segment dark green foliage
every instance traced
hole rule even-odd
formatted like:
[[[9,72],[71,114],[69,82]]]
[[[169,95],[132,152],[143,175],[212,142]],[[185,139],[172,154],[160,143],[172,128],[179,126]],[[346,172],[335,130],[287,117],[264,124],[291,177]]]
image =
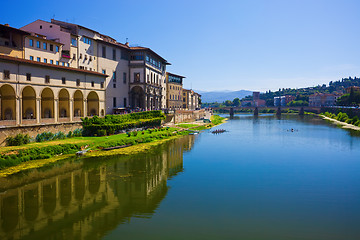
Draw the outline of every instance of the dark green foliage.
[[[27,134],[24,135],[20,133],[13,137],[9,136],[11,137],[6,138],[6,145],[9,146],[18,146],[22,145],[27,144],[30,142],[30,136]]]
[[[291,107],[300,106],[307,106],[310,104],[306,101],[302,100],[294,100],[290,102],[286,105]]]
[[[82,123],[84,131],[84,136],[92,136],[97,133],[98,129],[106,130],[110,134],[118,131],[123,130],[134,128],[145,127],[151,127],[160,126],[163,119],[165,119],[165,115],[160,111],[146,111],[148,112],[143,112],[127,114],[123,115],[107,115],[103,118],[96,116],[92,118],[82,118]]]
[[[357,115],[352,118],[348,118],[350,117],[345,113],[340,112],[336,115],[332,113],[326,112],[322,114],[324,115],[324,116],[335,119],[339,121],[355,125],[360,127],[360,121]]]
[[[106,136],[107,133],[105,129],[98,129],[97,132],[97,136]]]

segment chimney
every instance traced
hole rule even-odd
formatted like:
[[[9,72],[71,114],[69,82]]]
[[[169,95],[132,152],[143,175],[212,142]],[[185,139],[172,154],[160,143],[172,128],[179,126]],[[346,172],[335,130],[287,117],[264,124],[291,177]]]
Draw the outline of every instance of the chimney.
[[[3,25],[5,25],[5,26],[9,27],[11,26],[7,23]]]
[[[129,42],[126,42],[125,45],[129,47]]]

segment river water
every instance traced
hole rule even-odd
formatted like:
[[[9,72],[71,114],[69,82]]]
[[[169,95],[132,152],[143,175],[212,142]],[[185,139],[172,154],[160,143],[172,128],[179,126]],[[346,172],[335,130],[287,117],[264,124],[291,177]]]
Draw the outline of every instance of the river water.
[[[309,116],[284,116],[280,118],[270,115],[255,117],[248,115],[241,115],[214,129],[227,129],[225,133],[214,135],[208,130],[200,134],[170,141],[145,154],[128,157],[117,157],[102,159],[86,159],[76,158],[39,169],[24,172],[0,180],[0,239],[209,239],[348,239],[360,239],[360,133],[338,128],[320,119]]]

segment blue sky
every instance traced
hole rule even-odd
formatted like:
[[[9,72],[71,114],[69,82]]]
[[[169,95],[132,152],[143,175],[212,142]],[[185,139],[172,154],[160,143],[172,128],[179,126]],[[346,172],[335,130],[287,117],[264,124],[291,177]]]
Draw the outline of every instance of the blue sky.
[[[8,23],[14,27],[20,27],[37,19],[48,20],[54,18],[79,24],[113,37],[123,44],[128,37],[130,44],[150,47],[173,64],[168,67],[168,71],[186,76],[184,87],[202,90],[275,90],[279,88],[314,86],[350,76],[360,76],[360,31],[359,24],[360,1],[302,0],[246,0],[200,1],[192,0],[172,1],[166,0],[140,1],[93,1],[86,1],[16,1],[5,1],[1,3],[3,11],[0,17],[0,24]]]

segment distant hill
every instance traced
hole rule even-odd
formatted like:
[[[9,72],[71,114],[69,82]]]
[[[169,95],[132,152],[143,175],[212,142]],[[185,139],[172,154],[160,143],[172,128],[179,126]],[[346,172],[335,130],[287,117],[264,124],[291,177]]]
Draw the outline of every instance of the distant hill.
[[[227,100],[231,100],[231,101],[235,98],[243,99],[245,96],[252,95],[252,91],[245,90],[233,91],[226,91],[228,90],[222,91],[213,91],[209,92],[203,91],[194,90],[202,95],[201,98],[202,102],[205,103],[205,102],[209,103],[213,102],[217,102],[221,103]]]

